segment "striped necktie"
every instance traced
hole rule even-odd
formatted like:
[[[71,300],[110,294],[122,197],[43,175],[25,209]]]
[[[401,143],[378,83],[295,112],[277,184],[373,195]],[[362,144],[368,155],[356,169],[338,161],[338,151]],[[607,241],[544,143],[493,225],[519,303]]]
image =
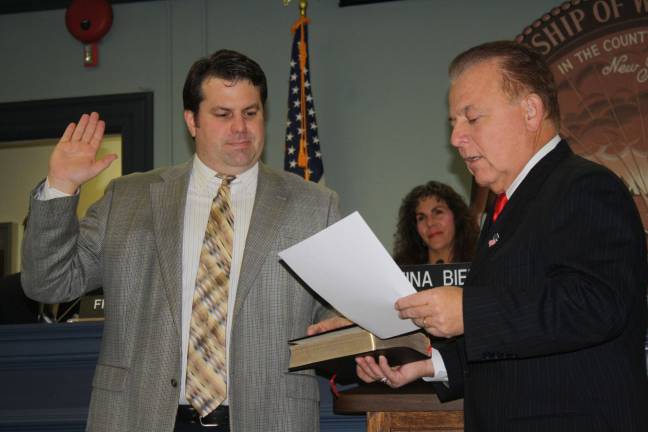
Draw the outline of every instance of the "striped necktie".
[[[188,351],[186,386],[186,398],[202,417],[207,415],[220,405],[227,397],[227,357],[226,336],[229,282],[233,243],[233,215],[231,207],[230,185],[235,176],[219,176],[223,181],[212,204],[201,251],[193,299]]]

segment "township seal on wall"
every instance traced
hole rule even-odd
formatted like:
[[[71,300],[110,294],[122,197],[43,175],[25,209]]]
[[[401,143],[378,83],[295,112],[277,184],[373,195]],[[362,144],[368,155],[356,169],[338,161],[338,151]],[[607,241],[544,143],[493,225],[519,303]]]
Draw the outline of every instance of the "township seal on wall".
[[[544,55],[550,66],[556,80],[561,114],[561,136],[565,137],[577,154],[608,167],[621,177],[631,192],[640,212],[645,231],[648,236],[648,0],[573,0],[559,5],[526,28],[515,40],[534,48]]]

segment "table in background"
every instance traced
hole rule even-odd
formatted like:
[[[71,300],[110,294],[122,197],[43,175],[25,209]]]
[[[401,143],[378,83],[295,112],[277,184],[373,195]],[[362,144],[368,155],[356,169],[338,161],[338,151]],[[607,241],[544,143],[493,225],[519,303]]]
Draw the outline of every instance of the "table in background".
[[[0,432],[85,432],[93,375],[99,352],[103,330],[103,322],[80,323],[0,325]],[[320,378],[322,398],[320,408],[320,432],[362,432],[366,423],[364,416],[335,415],[327,380]]]

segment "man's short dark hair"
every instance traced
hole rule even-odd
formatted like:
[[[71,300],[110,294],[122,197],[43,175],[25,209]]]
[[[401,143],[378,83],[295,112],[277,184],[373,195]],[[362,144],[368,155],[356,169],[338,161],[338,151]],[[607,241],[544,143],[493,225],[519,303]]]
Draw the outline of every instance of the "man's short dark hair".
[[[527,92],[535,93],[540,97],[544,105],[548,117],[558,129],[560,125],[560,114],[556,86],[552,72],[541,54],[525,45],[512,41],[496,41],[483,44],[469,49],[458,55],[451,63],[449,67],[449,75],[452,82],[469,68],[482,62],[494,59],[498,60],[502,75],[502,81],[503,91],[512,99],[522,96]]]
[[[267,98],[267,82],[265,74],[257,62],[242,54],[231,50],[222,49],[207,57],[197,60],[192,66],[189,71],[183,87],[183,102],[184,110],[192,111],[196,115],[199,110],[199,106],[203,99],[202,84],[207,78],[218,78],[235,83],[241,80],[247,80],[258,89],[264,106]]]

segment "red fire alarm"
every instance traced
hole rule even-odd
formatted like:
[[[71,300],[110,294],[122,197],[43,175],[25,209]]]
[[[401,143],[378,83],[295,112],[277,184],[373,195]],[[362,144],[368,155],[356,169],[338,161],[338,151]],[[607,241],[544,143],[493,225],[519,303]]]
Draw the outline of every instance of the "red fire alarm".
[[[98,65],[98,50],[97,45],[101,38],[106,35],[112,25],[113,15],[111,6],[108,0],[73,0],[67,9],[65,17],[67,29],[73,36],[84,44],[84,66],[91,67]]]

